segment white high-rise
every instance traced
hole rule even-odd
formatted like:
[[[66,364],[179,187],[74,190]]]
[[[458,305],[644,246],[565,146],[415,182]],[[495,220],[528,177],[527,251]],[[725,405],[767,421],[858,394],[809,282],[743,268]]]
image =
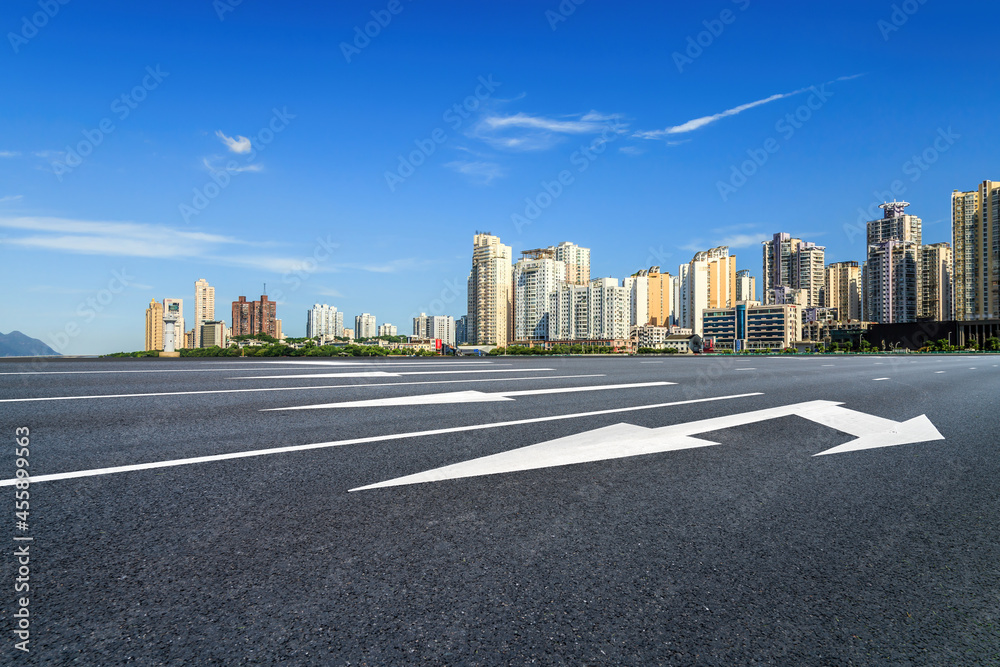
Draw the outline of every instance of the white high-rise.
[[[195,347],[202,347],[201,330],[201,326],[207,322],[211,322],[215,321],[215,288],[210,286],[208,282],[204,279],[199,279],[195,284],[194,321],[194,325]]]
[[[355,317],[355,338],[373,338],[377,336],[377,328],[375,315],[364,313]]]
[[[439,339],[449,345],[454,346],[456,342],[456,331],[454,318],[450,316],[429,316],[422,312],[420,316],[413,318],[413,336],[417,338],[434,340]]]
[[[549,319],[550,297],[565,282],[566,270],[565,263],[554,258],[554,250],[533,250],[524,252],[522,257],[514,267],[514,341],[528,343],[548,340],[550,325]]]
[[[314,304],[313,308],[307,312],[307,337],[311,338],[320,337],[342,337],[344,326],[343,314],[336,307],[325,304]]]
[[[591,252],[590,248],[584,248],[570,242],[562,242],[557,246],[553,246],[547,249],[553,252],[554,259],[564,263],[565,269],[565,281],[571,284],[580,285],[588,285],[590,281],[590,260]]]
[[[703,311],[707,308],[730,308],[736,303],[736,257],[730,255],[728,246],[720,246],[707,251],[698,252],[688,264],[679,266],[679,290],[678,307],[680,316],[677,321],[680,326],[692,329],[695,334],[702,335]]]
[[[649,322],[649,286],[650,280],[647,272],[643,271],[637,274],[624,279],[623,286],[629,293],[630,310],[629,325],[634,326],[643,326]]]
[[[589,338],[594,339],[623,340],[628,338],[630,328],[631,310],[629,289],[618,284],[618,280],[613,278],[602,278],[591,281],[588,289],[589,311]]]

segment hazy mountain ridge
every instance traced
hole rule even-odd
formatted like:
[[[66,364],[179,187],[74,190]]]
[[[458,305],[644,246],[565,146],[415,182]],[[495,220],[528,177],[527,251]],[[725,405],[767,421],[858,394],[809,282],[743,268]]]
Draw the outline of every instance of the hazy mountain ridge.
[[[35,356],[60,356],[60,354],[44,343],[40,340],[28,336],[16,330],[8,334],[0,333],[0,357]]]

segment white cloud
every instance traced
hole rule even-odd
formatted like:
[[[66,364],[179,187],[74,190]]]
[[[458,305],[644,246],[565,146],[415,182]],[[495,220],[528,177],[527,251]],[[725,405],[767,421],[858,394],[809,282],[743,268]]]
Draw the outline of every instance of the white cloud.
[[[4,203],[9,202],[21,200],[23,197],[23,195],[14,195],[8,196],[0,197],[0,203]]]
[[[247,172],[258,173],[264,170],[263,164],[258,163],[241,165],[228,163],[224,165],[218,166],[215,162],[222,159],[218,156],[210,156],[202,159],[203,165],[208,171],[215,173],[225,171],[231,174]]]
[[[610,128],[612,132],[619,134],[627,130],[627,126],[618,115],[590,111],[584,114],[578,114],[552,118],[519,113],[509,115],[487,114],[472,127],[471,136],[479,139],[498,149],[517,151],[534,151],[548,149],[563,140],[566,136],[579,135],[596,135],[605,132]]]
[[[624,146],[619,148],[619,152],[628,155],[633,156],[637,156],[642,154],[646,151],[634,146]]]
[[[249,153],[252,149],[250,140],[246,137],[242,136],[230,137],[226,135],[219,129],[215,134],[227,147],[230,151],[239,154]]]
[[[151,224],[127,222],[89,221],[42,217],[0,217],[0,229],[19,230],[28,234],[20,236],[6,236],[3,243],[29,248],[75,254],[136,257],[152,259],[175,259],[279,273],[333,273],[346,270],[376,273],[393,273],[411,270],[422,263],[414,259],[398,259],[379,264],[337,264],[331,261],[317,262],[313,252],[304,252],[299,256],[285,256],[241,250],[268,247],[270,242],[254,242],[227,236]]]
[[[651,139],[662,139],[667,136],[691,132],[702,128],[724,118],[734,116],[750,109],[816,89],[813,87],[807,87],[786,93],[775,94],[768,97],[740,105],[715,114],[700,117],[660,130],[636,132],[633,136],[638,138]],[[828,83],[850,80],[864,75],[859,74],[848,76],[840,77]]]
[[[732,249],[759,247],[761,242],[768,240],[770,235],[762,233],[756,233],[754,234],[734,234],[721,238],[714,238],[709,241],[695,240],[690,243],[680,246],[681,249],[693,252],[697,252],[720,246],[726,246]]]
[[[344,295],[337,290],[332,288],[324,287],[318,287],[314,292],[319,295],[332,297],[337,298],[343,298]]]
[[[466,176],[474,182],[485,185],[490,183],[495,179],[505,175],[505,171],[501,166],[493,162],[477,161],[454,161],[445,164],[445,166],[457,172]]]
[[[8,151],[0,151],[0,158],[12,158],[21,156],[21,153],[17,151]]]

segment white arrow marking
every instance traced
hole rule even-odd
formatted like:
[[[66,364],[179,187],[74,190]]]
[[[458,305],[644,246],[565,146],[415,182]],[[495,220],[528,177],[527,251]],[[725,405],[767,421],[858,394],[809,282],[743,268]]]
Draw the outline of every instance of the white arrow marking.
[[[673,385],[673,382],[658,381],[641,383],[522,390],[498,392],[481,392],[472,390],[421,395],[384,398],[280,408],[264,409],[260,411],[302,410],[334,408],[376,407],[449,404],[479,402],[511,401],[518,396],[527,396],[647,387]]]
[[[713,445],[717,443],[693,437],[694,435],[792,415],[796,415],[855,436],[855,440],[817,454],[822,455],[934,440],[945,439],[924,415],[901,423],[840,407],[839,403],[828,401],[813,401],[651,429],[623,423],[455,464],[354,489],[358,491],[384,487],[406,485],[599,461]]]
[[[658,409],[675,406],[735,399],[762,395],[757,392],[743,394],[693,399],[646,405],[607,409],[580,413],[564,414],[464,426],[442,428],[422,431],[362,437],[351,439],[246,451],[120,466],[31,476],[30,483],[36,483],[81,478],[195,464],[321,449],[335,447],[475,431],[496,429],[531,424],[590,417],[611,414]],[[13,486],[22,482],[21,478],[0,479],[0,487]]]
[[[394,377],[414,375],[437,375],[483,373],[537,372],[542,371],[554,371],[554,368],[505,368],[501,369],[480,369],[437,371],[401,371],[379,372],[317,373],[304,374],[256,376],[236,377],[230,379],[252,379],[256,380],[271,379],[298,379],[321,378],[354,377]]]

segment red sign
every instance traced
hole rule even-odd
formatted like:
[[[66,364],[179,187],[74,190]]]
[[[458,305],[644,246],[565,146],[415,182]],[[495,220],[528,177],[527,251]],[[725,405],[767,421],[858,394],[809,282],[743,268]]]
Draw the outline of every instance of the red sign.
[[[440,339],[435,339],[435,347],[438,351],[442,349],[442,340]]]

